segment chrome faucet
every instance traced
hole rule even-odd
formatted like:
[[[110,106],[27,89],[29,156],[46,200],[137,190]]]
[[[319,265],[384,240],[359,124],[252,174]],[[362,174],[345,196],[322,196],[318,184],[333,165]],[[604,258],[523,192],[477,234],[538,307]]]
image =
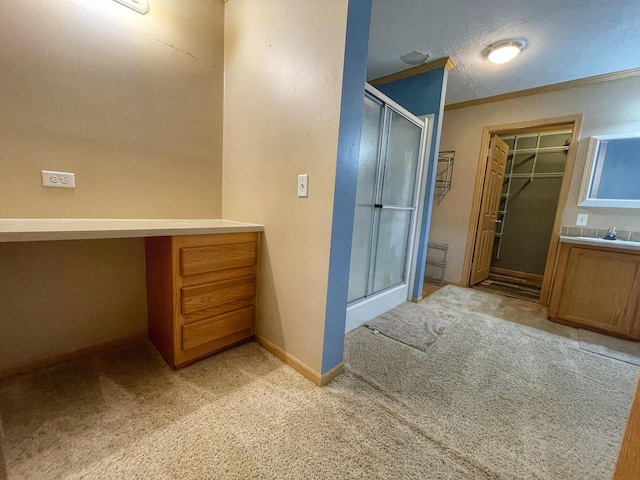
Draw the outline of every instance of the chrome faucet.
[[[606,240],[616,240],[616,226],[611,226],[613,227],[610,227],[607,233],[604,238]]]

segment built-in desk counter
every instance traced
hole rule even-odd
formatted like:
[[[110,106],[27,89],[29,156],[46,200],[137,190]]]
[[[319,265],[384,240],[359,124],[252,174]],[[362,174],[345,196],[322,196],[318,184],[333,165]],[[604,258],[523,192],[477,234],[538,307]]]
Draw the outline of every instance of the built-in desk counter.
[[[129,238],[145,237],[147,306],[149,338],[172,368],[186,365],[211,354],[253,338],[255,331],[258,257],[259,253],[260,233],[265,229],[260,225],[217,219],[26,219],[0,219],[0,242],[21,242]]]
[[[163,236],[212,234],[248,232],[260,232],[264,230],[264,226],[254,224],[218,219],[0,219],[0,242],[45,241],[91,239],[126,238],[139,238]]]
[[[549,308],[549,317],[552,321],[595,330],[629,339],[640,340],[640,242],[616,240],[612,241],[597,238],[561,236],[556,273]]]

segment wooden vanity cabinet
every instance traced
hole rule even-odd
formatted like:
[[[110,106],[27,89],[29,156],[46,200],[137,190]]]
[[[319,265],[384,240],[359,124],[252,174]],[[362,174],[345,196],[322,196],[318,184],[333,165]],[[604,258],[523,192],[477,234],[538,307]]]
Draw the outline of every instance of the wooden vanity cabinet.
[[[199,359],[253,338],[255,331],[257,268],[259,245],[259,232],[243,232],[163,237],[153,237],[145,239],[149,338],[172,368],[182,367]]]
[[[597,247],[565,243],[561,243],[554,285],[552,290],[549,311],[550,320],[570,325],[594,330],[625,338],[640,340],[640,251]]]

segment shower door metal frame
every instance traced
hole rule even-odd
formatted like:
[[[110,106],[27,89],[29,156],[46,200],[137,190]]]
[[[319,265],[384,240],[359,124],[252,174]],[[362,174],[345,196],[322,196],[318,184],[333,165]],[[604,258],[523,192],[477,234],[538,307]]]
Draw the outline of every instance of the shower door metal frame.
[[[426,185],[425,178],[425,170],[428,163],[426,157],[428,152],[427,140],[430,136],[432,118],[419,118],[370,85],[365,83],[365,91],[372,96],[383,103],[386,107],[422,128],[416,173],[416,179],[414,188],[412,213],[406,251],[404,278],[403,282],[349,303],[347,309],[346,330],[347,332],[373,318],[393,308],[403,302],[411,299],[412,279],[415,278],[417,233],[422,213]],[[384,139],[379,146],[380,150],[385,149],[389,139],[384,137],[387,127],[385,120],[388,113],[385,108],[382,133]],[[373,273],[371,267],[368,276],[367,292],[371,283]],[[385,209],[397,208],[395,206],[381,205],[375,204],[376,208]],[[378,219],[373,219],[372,231],[376,230]],[[380,177],[383,165],[378,164],[378,177]],[[376,187],[376,199],[381,184],[377,182]]]

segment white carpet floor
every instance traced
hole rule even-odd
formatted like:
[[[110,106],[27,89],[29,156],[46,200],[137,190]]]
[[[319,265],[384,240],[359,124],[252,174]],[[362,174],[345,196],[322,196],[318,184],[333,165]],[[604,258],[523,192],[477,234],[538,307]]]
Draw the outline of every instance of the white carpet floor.
[[[51,479],[55,478],[262,479],[386,478],[453,479],[609,479],[612,473],[639,370],[636,366],[579,349],[579,341],[547,324],[530,302],[487,305],[485,293],[445,287],[420,305],[429,312],[440,311],[445,303],[452,320],[429,349],[418,350],[362,326],[349,334],[346,341],[346,372],[325,388],[317,388],[252,342],[173,373],[149,343],[122,348],[0,382],[0,410],[4,431],[3,445],[9,478]],[[509,315],[528,325],[502,320]]]

